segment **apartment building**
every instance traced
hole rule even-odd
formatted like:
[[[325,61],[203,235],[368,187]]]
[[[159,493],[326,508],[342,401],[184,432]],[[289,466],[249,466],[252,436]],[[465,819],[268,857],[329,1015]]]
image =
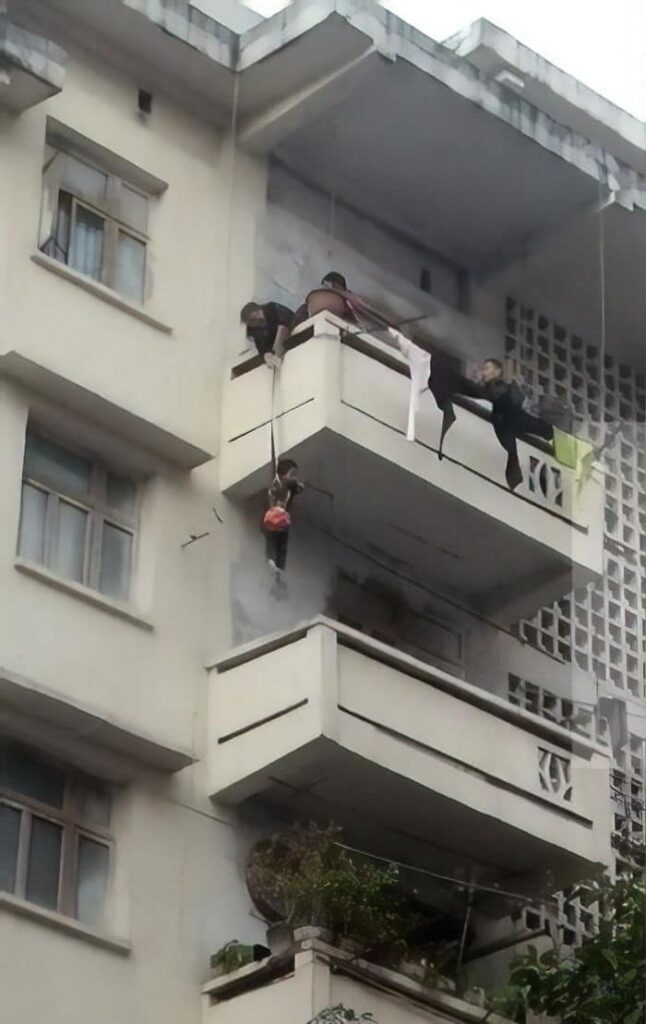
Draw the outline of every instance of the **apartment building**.
[[[460,967],[469,985],[497,984],[517,944],[545,934],[546,915],[562,940],[573,945],[594,927],[594,914],[568,898],[568,887],[599,869],[634,869],[643,864],[644,782],[645,378],[646,128],[485,21],[439,44],[368,0],[298,0],[267,21],[230,0],[5,1],[0,10],[0,300],[4,318],[0,347],[0,732],[0,961],[2,1022],[95,1021],[228,1024],[257,1019],[304,1024],[325,1006],[342,1003],[386,1023],[479,1019],[483,1011],[460,998],[305,937],[289,954],[210,979],[210,956],[231,939],[264,944],[266,927],[246,888],[245,867],[252,844],[299,821],[337,822],[355,849],[404,864],[428,903],[441,905],[459,935],[469,903]],[[323,311],[308,317],[291,338],[276,376],[245,339],[238,312],[249,298],[297,307],[331,268],[413,340],[467,375],[485,357],[499,358],[525,389],[528,407],[585,441],[587,458],[564,459],[553,445],[525,436],[517,442],[523,481],[510,491],[489,405],[460,398],[439,459],[442,414],[427,391],[419,397],[413,441],[407,438],[410,386],[407,361],[386,332]],[[296,459],[307,488],[294,506],[287,571],[279,582],[268,570],[259,523],[272,466],[272,435],[277,453]]]

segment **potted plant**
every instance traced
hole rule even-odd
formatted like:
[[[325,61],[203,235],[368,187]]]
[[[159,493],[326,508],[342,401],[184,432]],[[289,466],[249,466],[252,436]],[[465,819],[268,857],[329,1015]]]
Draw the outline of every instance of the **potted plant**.
[[[396,867],[389,865],[383,867],[352,855],[340,842],[341,832],[334,825],[324,829],[312,824],[305,828],[277,835],[254,846],[247,868],[247,883],[254,902],[269,922],[268,941],[271,948],[284,950],[290,936],[300,929],[308,927],[307,937],[312,937],[311,927],[319,929],[318,936],[353,953],[394,943],[405,930],[402,914],[403,906]]]
[[[218,977],[232,972],[250,963],[257,962],[269,956],[270,951],[267,947],[257,944],[252,945],[240,943],[236,938],[225,944],[221,949],[211,956],[210,963],[212,977]]]

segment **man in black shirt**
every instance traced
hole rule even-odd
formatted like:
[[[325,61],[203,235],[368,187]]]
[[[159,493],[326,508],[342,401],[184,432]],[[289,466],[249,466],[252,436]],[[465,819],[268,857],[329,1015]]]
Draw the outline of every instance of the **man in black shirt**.
[[[279,365],[283,357],[285,343],[289,335],[294,318],[292,310],[278,303],[272,302],[261,304],[254,302],[248,302],[241,310],[240,319],[246,326],[247,338],[253,341],[258,351],[267,365],[273,368]]]
[[[537,436],[550,442],[553,438],[553,427],[546,422],[528,413],[523,409],[524,395],[517,383],[505,381],[502,361],[490,357],[482,365],[478,381],[472,381],[450,372],[442,372],[443,368],[433,362],[429,387],[439,408],[444,412],[439,452],[441,459],[444,439],[448,430],[455,421],[452,401],[453,395],[460,394],[472,398],[489,400],[492,406],[491,422],[497,439],[507,454],[507,460],[505,473],[508,486],[512,491],[521,483],[523,478],[518,456],[517,437],[526,434]]]

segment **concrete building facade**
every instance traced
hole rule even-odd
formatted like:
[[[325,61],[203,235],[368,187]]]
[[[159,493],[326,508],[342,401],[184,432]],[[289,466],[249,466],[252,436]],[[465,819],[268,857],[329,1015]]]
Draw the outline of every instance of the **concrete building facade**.
[[[105,0],[100,6],[68,0],[0,4],[0,467],[0,1021],[72,1023],[91,1013],[97,1023],[224,1024],[257,1018],[301,1024],[340,1001],[381,1021],[477,1020],[474,1006],[305,935],[291,954],[209,981],[209,957],[230,939],[263,944],[266,930],[245,885],[245,864],[253,843],[300,820],[336,821],[355,848],[478,892],[461,966],[466,985],[496,985],[517,944],[545,934],[546,920],[571,945],[594,928],[594,914],[567,896],[567,888],[599,868],[635,870],[644,865],[646,489],[645,402],[646,128],[486,22],[437,44],[369,0],[300,0],[267,21],[229,0]],[[541,415],[556,404],[565,435],[587,442],[573,460],[526,435],[517,444],[523,481],[511,492],[487,403],[456,400],[456,418],[438,459],[442,415],[427,390],[419,399],[414,440],[408,440],[409,364],[386,332],[323,311],[307,317],[291,338],[276,376],[244,338],[238,311],[251,298],[297,307],[331,267],[414,341],[468,375],[485,357],[497,357],[524,388],[528,408]],[[272,468],[272,435],[278,452],[296,459],[307,486],[295,508],[285,578],[269,574],[259,523]]]

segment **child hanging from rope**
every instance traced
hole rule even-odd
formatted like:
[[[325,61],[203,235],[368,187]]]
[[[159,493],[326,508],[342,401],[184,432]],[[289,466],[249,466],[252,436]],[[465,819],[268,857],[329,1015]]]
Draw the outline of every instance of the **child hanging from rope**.
[[[262,526],[266,539],[266,553],[269,566],[278,579],[285,570],[287,554],[288,541],[291,518],[288,510],[293,498],[304,490],[304,484],[298,480],[298,465],[291,459],[280,459],[277,464],[275,476],[267,492],[267,507],[262,520]]]

